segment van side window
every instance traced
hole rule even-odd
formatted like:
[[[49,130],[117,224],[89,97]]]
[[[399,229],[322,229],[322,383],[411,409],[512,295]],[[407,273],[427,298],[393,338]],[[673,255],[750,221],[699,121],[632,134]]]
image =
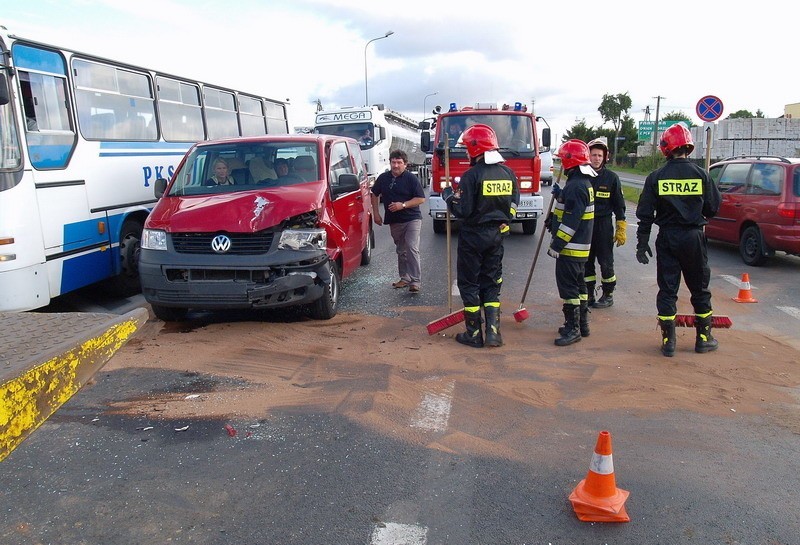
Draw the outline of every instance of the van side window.
[[[759,195],[780,195],[782,191],[784,171],[780,166],[774,164],[756,163],[753,167],[751,174],[750,183],[747,193]]]
[[[335,187],[339,185],[338,178],[340,174],[347,173],[356,174],[352,162],[346,143],[342,142],[337,142],[331,147],[330,164],[330,175],[331,185]]]
[[[744,192],[748,175],[751,165],[749,164],[734,164],[726,165],[718,181],[718,186],[721,193],[733,193]]]

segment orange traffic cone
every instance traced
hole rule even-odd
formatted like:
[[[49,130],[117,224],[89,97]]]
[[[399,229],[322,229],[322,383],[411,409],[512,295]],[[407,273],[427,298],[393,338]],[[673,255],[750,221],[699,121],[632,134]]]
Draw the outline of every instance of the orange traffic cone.
[[[737,297],[733,298],[734,301],[741,303],[757,303],[757,300],[752,297],[751,291],[751,287],[748,273],[743,273],[740,287],[739,292]]]
[[[624,504],[630,493],[616,487],[614,474],[611,443],[611,434],[607,431],[601,431],[598,438],[586,478],[577,485],[570,495],[569,499],[577,516],[581,521],[600,522],[629,522],[630,518],[625,509]]]

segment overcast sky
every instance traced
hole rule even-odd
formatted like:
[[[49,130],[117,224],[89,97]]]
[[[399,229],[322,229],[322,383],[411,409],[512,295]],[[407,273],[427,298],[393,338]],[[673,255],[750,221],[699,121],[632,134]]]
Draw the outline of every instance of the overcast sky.
[[[558,138],[578,120],[598,128],[603,122],[597,111],[604,94],[628,93],[634,105],[629,113],[638,123],[649,105],[654,118],[657,96],[661,96],[660,115],[679,110],[700,123],[694,110],[699,99],[709,94],[719,97],[724,105],[723,118],[737,110],[763,111],[766,117],[781,117],[785,104],[800,102],[793,70],[797,65],[794,16],[776,1],[764,0],[749,5],[745,13],[722,1],[650,2],[644,0],[547,2],[498,0],[485,2],[408,0],[397,2],[353,0],[237,0],[228,2],[192,0],[4,0],[0,23],[16,34],[52,44],[290,102],[290,126],[312,125],[317,98],[327,108],[365,104],[365,51],[366,47],[369,103],[380,103],[420,120],[424,106],[470,105],[477,101],[533,104],[535,112],[546,119]],[[390,37],[366,44],[392,30]]]

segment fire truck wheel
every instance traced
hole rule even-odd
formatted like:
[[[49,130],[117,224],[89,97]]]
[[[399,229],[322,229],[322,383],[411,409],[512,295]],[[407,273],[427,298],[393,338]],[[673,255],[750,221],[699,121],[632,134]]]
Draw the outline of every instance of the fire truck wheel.
[[[523,232],[526,235],[531,235],[535,234],[537,226],[537,220],[533,219],[535,220],[530,220],[522,222]]]

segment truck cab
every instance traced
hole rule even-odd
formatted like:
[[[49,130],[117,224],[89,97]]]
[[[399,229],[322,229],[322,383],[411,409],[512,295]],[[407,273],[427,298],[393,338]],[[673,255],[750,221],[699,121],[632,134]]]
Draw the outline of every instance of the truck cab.
[[[145,222],[139,265],[143,293],[158,319],[182,320],[190,309],[258,309],[304,305],[314,319],[330,319],[337,313],[341,280],[369,261],[374,244],[368,178],[357,140],[323,135],[279,135],[198,143],[187,152],[169,183],[162,178],[154,185],[158,202]]]

